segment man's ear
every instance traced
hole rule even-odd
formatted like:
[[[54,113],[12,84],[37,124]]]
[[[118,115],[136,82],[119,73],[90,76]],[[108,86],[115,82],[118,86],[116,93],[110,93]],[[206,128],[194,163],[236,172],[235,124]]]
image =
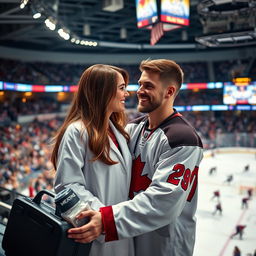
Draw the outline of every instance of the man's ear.
[[[176,91],[176,87],[173,85],[171,85],[167,87],[166,95],[167,97],[171,97],[172,96],[173,97],[175,95]]]

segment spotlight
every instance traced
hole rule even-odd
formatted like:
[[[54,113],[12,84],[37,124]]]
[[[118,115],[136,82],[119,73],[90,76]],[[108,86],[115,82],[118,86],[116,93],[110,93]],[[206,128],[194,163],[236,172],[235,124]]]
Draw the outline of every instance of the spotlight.
[[[34,14],[33,17],[35,19],[37,19],[41,17],[41,13],[39,12],[38,12]]]
[[[20,5],[20,9],[22,9],[28,4],[29,0],[22,0]]]
[[[50,17],[46,19],[45,22],[46,26],[51,30],[55,30],[56,26],[56,22],[57,23],[52,17]]]
[[[64,28],[60,28],[58,31],[58,33],[60,36],[61,37],[66,40],[69,40],[70,39],[70,35],[69,34]]]

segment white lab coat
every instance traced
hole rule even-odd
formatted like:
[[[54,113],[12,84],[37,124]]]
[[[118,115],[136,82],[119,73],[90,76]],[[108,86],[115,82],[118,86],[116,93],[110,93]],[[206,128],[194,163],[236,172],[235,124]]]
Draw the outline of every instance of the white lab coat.
[[[59,148],[58,155],[57,170],[54,187],[57,193],[66,187],[71,187],[79,196],[83,200],[89,203],[92,209],[97,210],[101,207],[119,203],[128,199],[129,188],[130,184],[132,159],[126,140],[118,131],[110,120],[110,125],[118,141],[121,152],[110,138],[110,155],[111,159],[119,162],[114,165],[107,165],[100,161],[89,161],[94,157],[88,146],[88,135],[86,130],[82,129],[83,126],[82,121],[78,121],[69,125],[63,137]],[[131,238],[110,242],[104,242],[104,235],[93,242],[90,254],[90,256],[133,256],[133,239]],[[85,130],[84,131],[81,136],[81,130]]]

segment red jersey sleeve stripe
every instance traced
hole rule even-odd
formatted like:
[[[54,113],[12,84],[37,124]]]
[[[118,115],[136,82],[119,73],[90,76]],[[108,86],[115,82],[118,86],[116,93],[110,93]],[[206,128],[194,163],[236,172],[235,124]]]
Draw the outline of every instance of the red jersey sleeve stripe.
[[[102,222],[104,227],[105,239],[106,242],[111,241],[118,240],[118,236],[116,226],[115,224],[113,211],[112,206],[108,206],[100,208],[100,210],[102,217]]]

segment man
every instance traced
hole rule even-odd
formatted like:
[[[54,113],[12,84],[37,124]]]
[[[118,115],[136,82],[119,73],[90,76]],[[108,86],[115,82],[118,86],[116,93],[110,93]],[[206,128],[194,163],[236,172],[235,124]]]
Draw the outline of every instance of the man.
[[[216,206],[215,207],[215,211],[211,214],[215,215],[218,211],[220,216],[221,214],[222,216],[222,207],[221,202],[218,202]]]
[[[217,198],[218,202],[220,198],[220,192],[221,191],[217,190],[213,192],[213,195],[211,199],[212,200],[216,198]]]
[[[213,167],[211,167],[209,171],[209,175],[213,175],[211,174],[216,173],[217,169],[217,167],[215,166]]]
[[[237,225],[236,228],[236,232],[235,233],[231,235],[231,239],[232,238],[237,235],[239,235],[240,240],[242,240],[243,236],[244,230],[246,227],[246,225]]]
[[[229,175],[228,175],[225,181],[224,182],[224,183],[228,183],[229,186],[230,184],[233,180],[233,175],[231,174]]]
[[[247,193],[250,200],[252,198],[253,190],[254,189],[250,188],[247,190]]]
[[[244,172],[248,172],[250,168],[250,165],[249,164],[244,167]]]
[[[241,208],[244,209],[248,209],[248,201],[251,199],[249,197],[245,197],[243,198],[242,199],[242,204]]]
[[[183,73],[180,67],[175,62],[163,59],[143,61],[140,66],[142,73],[139,80],[138,99],[138,111],[149,114],[139,118],[127,125],[127,129],[131,136],[130,147],[133,158],[132,176],[129,195],[132,200],[120,203],[112,206],[102,207],[99,212],[89,211],[81,213],[77,218],[91,217],[91,221],[87,225],[69,230],[69,237],[83,243],[91,241],[104,231],[106,242],[135,236],[135,251],[137,256],[148,255],[189,256],[193,254],[195,238],[195,228],[196,224],[195,213],[197,205],[197,185],[199,164],[203,156],[202,142],[194,129],[173,107],[174,100],[177,95],[183,80]]]

